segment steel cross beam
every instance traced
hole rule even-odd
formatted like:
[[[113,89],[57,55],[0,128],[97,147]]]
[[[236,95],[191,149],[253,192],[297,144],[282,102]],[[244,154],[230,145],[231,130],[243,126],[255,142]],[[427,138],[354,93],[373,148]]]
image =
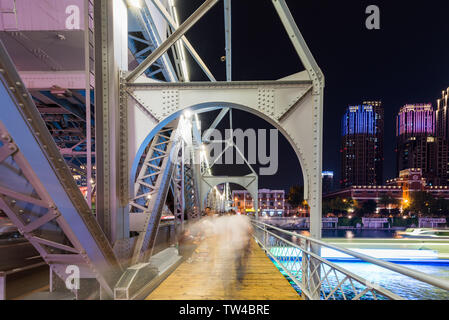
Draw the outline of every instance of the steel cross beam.
[[[297,53],[306,70],[314,84],[315,89],[315,93],[319,93],[320,88],[324,87],[324,76],[322,72],[312,54],[299,29],[285,1],[286,0],[272,0],[274,6],[288,34],[291,41],[294,46]]]
[[[144,73],[146,69],[159,59],[169,48],[173,45],[194,25],[220,0],[206,0],[180,27],[157,48],[152,52],[150,56],[145,59],[139,66],[126,77],[126,82],[135,82],[139,76],[140,76]]]
[[[230,108],[223,108],[220,112],[219,114],[211,125],[205,132],[202,137],[202,141],[208,141],[213,131],[221,121],[224,117],[230,110]],[[230,120],[231,122],[232,124],[232,120]],[[232,130],[232,126],[230,129]]]
[[[184,35],[180,38],[186,48],[189,52],[193,58],[211,81],[217,81],[213,75],[210,70],[187,38]],[[171,28],[175,30],[179,28],[179,24],[173,19],[159,0],[151,0],[156,7],[166,20],[170,24]]]
[[[226,71],[227,81],[232,81],[232,22],[231,20],[232,16],[231,11],[231,1],[233,0],[224,0],[224,7],[225,13],[224,11],[225,19],[225,41],[226,49],[225,47],[226,55]]]
[[[173,54],[175,61],[177,70],[178,70],[180,80],[184,82],[188,82],[190,81],[185,54],[185,49],[183,45],[183,41],[176,41],[176,45],[172,47]],[[175,20],[177,29],[179,25],[176,9],[174,5],[173,0],[169,0],[168,4],[171,17]],[[168,28],[170,36],[176,28],[169,26]]]
[[[144,32],[143,31],[143,35],[149,40],[148,49],[152,51],[160,45],[162,41],[158,31],[155,23],[151,15],[148,11],[148,7],[145,7],[141,9],[133,9],[131,10],[133,13]],[[160,67],[167,81],[177,82],[178,79],[169,58],[167,54],[165,53],[158,58],[162,64]],[[138,58],[137,53],[134,57]]]

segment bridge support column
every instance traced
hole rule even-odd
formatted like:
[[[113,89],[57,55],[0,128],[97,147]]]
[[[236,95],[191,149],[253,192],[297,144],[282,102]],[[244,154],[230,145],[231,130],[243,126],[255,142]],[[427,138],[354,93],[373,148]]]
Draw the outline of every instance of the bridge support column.
[[[129,221],[127,201],[128,193],[127,138],[127,109],[126,95],[121,95],[119,71],[128,71],[128,35],[127,8],[124,1],[96,0],[94,5],[95,19],[95,81],[96,155],[96,184],[97,188],[96,205],[97,220],[112,244],[121,239],[129,238]]]

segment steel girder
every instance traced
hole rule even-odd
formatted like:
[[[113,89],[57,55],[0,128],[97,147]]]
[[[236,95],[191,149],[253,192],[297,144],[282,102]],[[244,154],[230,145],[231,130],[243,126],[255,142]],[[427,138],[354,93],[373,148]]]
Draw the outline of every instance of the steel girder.
[[[85,178],[76,180],[78,185],[83,186],[87,185],[87,178],[86,165],[87,161],[86,114],[86,104],[85,91],[77,89],[71,90],[53,87],[46,90],[33,88],[30,92],[37,106],[40,113],[66,162],[75,174],[78,174]],[[91,121],[91,125],[94,126],[94,116],[92,111]],[[93,138],[91,144],[93,146],[92,150],[96,149]],[[91,94],[91,100],[93,100],[94,94],[92,89]],[[31,87],[35,86],[34,83]]]
[[[179,155],[181,139],[175,127],[166,128],[158,133],[151,144],[144,161],[135,185],[135,196],[130,203],[131,208],[130,217],[130,230],[139,232],[134,249],[132,263],[147,262],[151,256],[161,217],[163,207],[165,203]],[[174,197],[176,197],[179,190],[177,186]]]
[[[179,23],[177,20],[177,14],[174,8],[170,3],[170,1],[174,0],[169,0],[169,5],[169,10],[166,9],[162,3],[158,0],[151,0],[159,12],[165,19],[171,28],[172,32],[179,28]],[[194,48],[188,39],[182,35],[181,40],[184,46],[191,55],[192,57],[203,71],[210,81],[217,81],[213,75],[207,66],[198,53]],[[180,43],[178,41],[177,46],[178,47],[177,51],[181,59],[185,57],[184,51],[181,47]]]
[[[200,218],[200,207],[201,209],[200,203],[198,187],[198,183],[195,178],[193,164],[184,164],[184,183],[185,205],[185,209],[187,213],[188,220],[194,220]]]
[[[156,135],[148,149],[140,170],[139,174],[134,185],[134,196],[130,203],[130,231],[144,232],[145,221],[150,212],[149,208],[149,200],[155,196],[158,191],[157,186],[156,188],[158,178],[161,176],[161,168],[164,161],[169,155],[172,142],[171,137],[174,132],[174,128],[165,128]]]
[[[20,231],[35,247],[57,275],[63,279],[67,276],[65,267],[69,265],[79,265],[82,278],[95,278],[108,295],[113,295],[113,288],[121,272],[121,267],[108,240],[99,226],[76,184],[57,147],[47,129],[29,93],[22,82],[4,47],[0,45],[0,97],[3,104],[0,119],[1,154],[0,179],[1,188],[0,197],[0,207],[16,225]]]
[[[184,183],[184,156],[184,146],[182,142],[182,144],[176,157],[175,166],[172,178],[172,190],[174,202],[173,207],[173,213],[175,217],[175,229],[177,229],[180,223],[182,230],[184,227],[184,218],[185,206]]]
[[[130,9],[130,13],[140,27],[141,29],[140,35],[135,32],[129,35],[129,46],[132,53],[136,60],[140,65],[162,42],[162,40],[166,38],[166,35],[161,35],[154,20],[154,16],[155,12],[150,12],[148,4],[147,4],[141,9]],[[150,78],[161,79],[161,77],[157,75],[161,73],[166,81],[172,82],[179,81],[169,57],[167,53],[158,60],[157,64],[153,65],[152,68],[148,69],[145,74]]]
[[[174,45],[181,39],[184,34],[210,10],[219,0],[207,0],[189,17],[162,43],[141,63],[131,72],[126,76],[126,81],[133,82],[138,79],[141,75],[170,49]]]

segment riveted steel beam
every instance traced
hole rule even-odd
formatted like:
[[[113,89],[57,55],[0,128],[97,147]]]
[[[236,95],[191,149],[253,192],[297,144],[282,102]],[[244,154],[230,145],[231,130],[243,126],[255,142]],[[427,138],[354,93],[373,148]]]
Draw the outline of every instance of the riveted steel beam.
[[[199,20],[220,0],[206,0],[178,29],[174,31],[172,35],[165,40],[161,45],[152,52],[150,56],[145,59],[138,67],[127,76],[126,81],[129,82],[135,82],[139,76],[141,76],[145,71],[150,66],[155,62],[172,46]]]

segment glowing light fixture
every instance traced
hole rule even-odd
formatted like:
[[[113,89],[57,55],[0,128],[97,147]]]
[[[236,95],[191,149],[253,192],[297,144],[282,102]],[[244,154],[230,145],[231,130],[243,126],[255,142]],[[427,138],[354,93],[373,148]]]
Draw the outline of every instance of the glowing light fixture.
[[[184,113],[185,118],[190,119],[192,115],[192,112],[189,110],[185,110]]]
[[[142,8],[141,0],[128,0],[129,5],[132,7],[140,9]]]

